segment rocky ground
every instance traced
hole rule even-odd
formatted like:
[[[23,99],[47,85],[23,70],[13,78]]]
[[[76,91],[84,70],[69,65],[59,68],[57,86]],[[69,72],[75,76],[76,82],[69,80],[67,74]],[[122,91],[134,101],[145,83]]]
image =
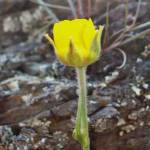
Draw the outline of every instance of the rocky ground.
[[[53,53],[52,47],[50,47],[46,40],[42,39],[43,30],[47,31],[47,18],[50,18],[43,9],[28,1],[15,1],[9,2],[6,6],[6,2],[1,0],[0,19],[0,35],[0,115],[0,150],[81,150],[80,145],[72,139],[72,132],[75,120],[77,103],[77,85],[75,72],[73,68],[65,67],[57,61]],[[150,34],[123,47],[127,57],[127,61],[123,68],[119,68],[123,60],[121,53],[116,50],[108,52],[104,52],[100,60],[89,67],[87,71],[88,87],[88,102],[91,145],[91,150],[150,150]],[[142,5],[144,8],[140,15],[139,22],[148,20],[150,15],[148,13],[149,3],[145,1]],[[115,24],[111,24],[112,28],[123,25],[119,19]],[[96,22],[103,21],[103,17],[94,19]],[[116,10],[114,8],[113,17]],[[113,22],[116,18],[112,17]],[[130,11],[134,10],[132,6]],[[17,5],[17,9],[13,8]]]

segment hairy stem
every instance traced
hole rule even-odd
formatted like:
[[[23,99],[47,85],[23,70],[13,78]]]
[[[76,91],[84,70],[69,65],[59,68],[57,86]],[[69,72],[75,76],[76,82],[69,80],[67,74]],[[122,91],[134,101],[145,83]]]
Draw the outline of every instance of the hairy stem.
[[[77,74],[78,83],[79,89],[79,97],[77,113],[76,123],[75,128],[73,132],[73,136],[82,146],[83,150],[90,150],[90,145],[89,136],[88,125],[87,108],[87,95],[86,78],[86,68],[84,67],[80,67],[82,68],[76,68]]]

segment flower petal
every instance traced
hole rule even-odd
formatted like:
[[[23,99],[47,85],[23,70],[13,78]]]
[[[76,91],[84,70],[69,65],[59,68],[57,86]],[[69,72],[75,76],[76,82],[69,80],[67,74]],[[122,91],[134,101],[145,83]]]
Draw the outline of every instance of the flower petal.
[[[83,32],[83,37],[86,48],[87,49],[89,49],[93,40],[94,36],[95,36],[96,32],[94,25],[91,19],[88,20]]]
[[[59,22],[54,24],[53,32],[55,47],[56,45],[57,53],[63,54],[68,52],[67,51],[69,48],[69,42],[71,33],[70,22],[69,20],[63,20],[65,21],[61,21]]]

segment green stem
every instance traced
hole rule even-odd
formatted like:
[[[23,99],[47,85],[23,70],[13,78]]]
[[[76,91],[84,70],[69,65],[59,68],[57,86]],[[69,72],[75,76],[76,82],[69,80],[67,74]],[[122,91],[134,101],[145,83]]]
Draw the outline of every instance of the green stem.
[[[90,145],[89,136],[88,125],[87,108],[87,95],[86,78],[86,68],[84,67],[79,67],[81,68],[76,68],[77,74],[78,83],[79,89],[79,97],[77,113],[76,123],[75,128],[73,132],[73,136],[76,140],[80,141],[79,142],[82,146],[83,150],[90,150]]]

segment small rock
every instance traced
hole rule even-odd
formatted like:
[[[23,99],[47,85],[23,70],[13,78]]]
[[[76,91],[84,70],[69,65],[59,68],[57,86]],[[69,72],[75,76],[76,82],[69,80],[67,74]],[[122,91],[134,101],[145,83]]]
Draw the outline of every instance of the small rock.
[[[9,16],[10,17],[5,18],[3,22],[3,28],[4,32],[15,32],[20,31],[21,25],[19,21],[18,22],[18,18],[13,18]]]
[[[111,76],[107,76],[105,77],[105,81],[107,84],[111,82],[116,79],[119,75],[119,72],[117,71],[113,71],[115,72],[112,72]]]
[[[118,120],[117,126],[121,126],[126,124],[126,121],[122,118]]]
[[[127,133],[131,133],[130,132],[135,130],[137,128],[135,126],[131,125],[125,125],[127,126],[123,126],[121,129]]]
[[[138,97],[139,96],[141,95],[141,89],[133,85],[131,88],[135,93]]]

